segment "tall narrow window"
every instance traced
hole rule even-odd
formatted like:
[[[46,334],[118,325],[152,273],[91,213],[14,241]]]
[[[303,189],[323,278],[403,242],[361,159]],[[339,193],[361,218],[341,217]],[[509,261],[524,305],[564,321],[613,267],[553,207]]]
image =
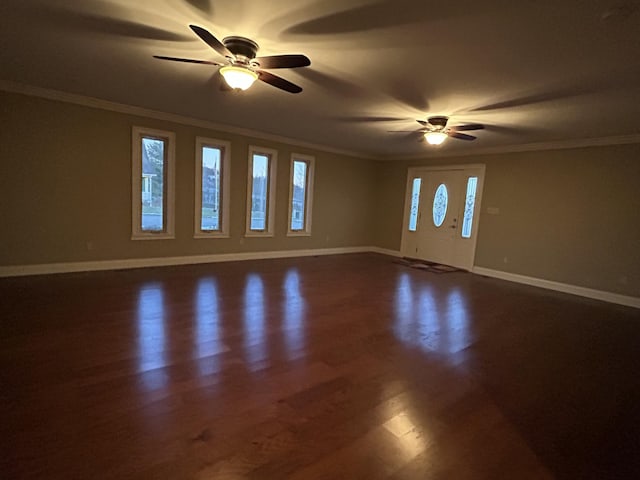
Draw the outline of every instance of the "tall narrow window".
[[[251,210],[251,220],[250,229],[253,231],[265,231],[267,227],[267,219],[268,211],[267,206],[268,202],[269,170],[269,159],[268,155],[256,154],[253,156],[252,175]]]
[[[141,229],[145,232],[164,232],[166,227],[165,214],[166,210],[165,205],[166,196],[165,191],[165,185],[166,159],[165,152],[166,140],[162,138],[156,138],[143,136],[142,141],[142,184],[143,190],[141,198],[142,209],[141,222]]]
[[[293,154],[291,160],[290,193],[288,236],[311,235],[311,218],[313,194],[313,185],[314,167],[315,161],[314,157],[300,154]]]
[[[293,231],[300,231],[304,229],[306,205],[307,175],[308,169],[305,161],[293,160],[292,177],[291,207],[290,230]]]
[[[472,233],[472,226],[474,211],[478,177],[469,177],[467,185],[463,223],[461,234],[463,238],[470,238]]]
[[[169,132],[133,127],[132,135],[132,239],[159,239],[174,238],[173,198],[174,184],[173,176],[175,151],[174,142],[175,136],[173,132]]]
[[[421,178],[414,178],[412,183],[411,204],[409,218],[409,231],[415,232],[417,229],[417,224],[419,216],[419,206],[420,198],[421,182]]]
[[[230,143],[219,140],[197,137],[196,142],[196,209],[194,238],[228,237],[229,220],[230,148]]]
[[[247,196],[247,217],[246,236],[272,236],[274,223],[275,182],[277,155],[276,150],[250,146],[249,151],[249,162]]]

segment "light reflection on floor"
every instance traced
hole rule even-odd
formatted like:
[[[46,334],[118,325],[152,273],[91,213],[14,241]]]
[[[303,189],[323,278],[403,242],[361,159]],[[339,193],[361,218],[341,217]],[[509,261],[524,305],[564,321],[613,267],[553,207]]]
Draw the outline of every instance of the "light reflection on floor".
[[[294,268],[289,270],[286,274],[283,286],[284,292],[284,338],[289,360],[295,358],[297,352],[303,350],[305,346],[306,310],[306,305],[305,300],[300,291],[300,283],[298,271]]]
[[[423,349],[433,351],[441,351],[441,336],[446,333],[445,329],[440,328],[442,320],[430,286],[426,285],[421,288],[417,301],[417,312],[418,334],[416,340]]]
[[[266,308],[263,282],[261,277],[256,274],[248,274],[244,295],[244,330],[243,328],[245,357],[249,368],[257,366],[257,362],[265,359],[267,355],[267,348],[265,334],[265,326]]]
[[[394,305],[395,309],[395,323],[393,329],[395,334],[398,339],[404,342],[410,342],[415,332],[412,332],[412,327],[414,324],[414,304],[412,280],[408,273],[404,272],[399,275],[396,288]]]
[[[391,439],[392,445],[385,447],[393,449],[396,453],[393,460],[399,464],[398,467],[407,463],[426,450],[429,442],[426,436],[427,433],[425,427],[415,422],[408,408],[400,413],[396,414],[381,426],[392,435]]]
[[[451,356],[465,349],[470,344],[469,319],[465,299],[457,287],[452,287],[448,293],[446,303],[438,303],[430,284],[426,281],[418,282],[407,272],[403,272],[398,275],[395,294],[395,316],[393,330],[397,339],[406,344],[416,346],[426,352],[442,354],[446,356]]]
[[[167,381],[166,374],[161,370],[153,371],[166,365],[165,312],[163,287],[161,283],[155,282],[143,285],[139,291],[138,296],[137,322],[138,328],[138,372],[145,372],[141,379],[147,389],[154,389],[163,388]]]
[[[453,354],[465,349],[471,342],[471,338],[469,330],[469,318],[466,303],[466,299],[460,292],[458,288],[454,287],[448,295],[447,300],[447,307],[446,311],[449,337],[448,352]]]
[[[194,330],[195,355],[198,360],[198,368],[201,376],[209,375],[219,371],[219,359],[217,355],[223,348],[220,339],[220,333],[221,323],[218,292],[216,280],[212,278],[204,278],[199,280],[196,292],[196,307],[195,311],[196,317],[196,327]]]

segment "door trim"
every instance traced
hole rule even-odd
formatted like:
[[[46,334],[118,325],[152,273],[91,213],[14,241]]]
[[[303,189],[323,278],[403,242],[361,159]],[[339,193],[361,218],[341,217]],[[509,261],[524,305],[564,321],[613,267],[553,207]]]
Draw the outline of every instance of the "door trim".
[[[453,165],[419,166],[408,168],[405,190],[405,199],[402,226],[402,234],[401,239],[400,252],[405,252],[408,235],[414,232],[409,232],[408,227],[411,204],[411,191],[413,178],[429,172],[453,170],[458,170],[463,171],[470,170],[474,170],[478,177],[478,184],[476,194],[476,200],[474,209],[472,237],[469,239],[472,243],[471,250],[472,252],[470,264],[464,267],[470,272],[475,264],[475,260],[478,234],[480,225],[480,216],[486,166],[485,164],[455,164]]]

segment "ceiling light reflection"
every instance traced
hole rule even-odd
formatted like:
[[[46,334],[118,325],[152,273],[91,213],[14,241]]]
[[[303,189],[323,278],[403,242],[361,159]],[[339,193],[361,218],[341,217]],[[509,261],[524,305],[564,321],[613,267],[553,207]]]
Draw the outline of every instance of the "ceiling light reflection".
[[[394,463],[406,464],[426,450],[428,443],[424,434],[424,428],[420,425],[416,424],[408,410],[405,410],[400,413],[396,414],[382,425],[385,430],[392,434],[391,438],[395,445],[392,450],[394,453],[391,459]],[[382,452],[382,456],[387,456],[386,452]],[[398,460],[398,453],[400,457]]]

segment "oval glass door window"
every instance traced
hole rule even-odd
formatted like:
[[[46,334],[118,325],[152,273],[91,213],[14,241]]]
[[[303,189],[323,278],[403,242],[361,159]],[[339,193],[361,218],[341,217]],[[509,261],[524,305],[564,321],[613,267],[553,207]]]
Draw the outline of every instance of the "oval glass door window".
[[[434,197],[433,208],[433,222],[436,227],[440,227],[443,223],[446,216],[448,201],[448,192],[445,184],[440,184],[436,190]]]

